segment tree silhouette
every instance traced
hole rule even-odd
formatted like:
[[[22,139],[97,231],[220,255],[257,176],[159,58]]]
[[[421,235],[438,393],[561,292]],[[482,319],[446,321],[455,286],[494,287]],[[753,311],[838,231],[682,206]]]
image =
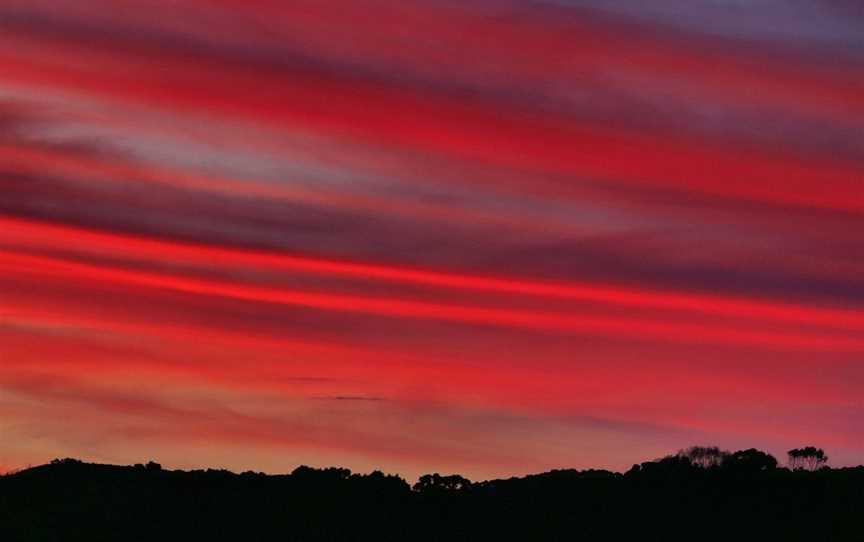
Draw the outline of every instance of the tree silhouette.
[[[437,473],[422,475],[413,487],[414,491],[421,492],[454,491],[469,489],[472,485],[471,481],[459,475],[449,475],[443,476]]]
[[[625,474],[601,470],[558,470],[521,477],[473,482],[460,475],[424,474],[412,488],[404,479],[377,471],[362,475],[343,468],[298,467],[290,474],[270,475],[252,471],[239,474],[219,469],[180,471],[162,469],[154,462],[129,467],[91,464],[68,458],[0,477],[0,539],[19,542],[64,540],[143,542],[153,540],[280,540],[313,542],[386,541],[563,540],[662,540],[670,542],[700,540],[864,541],[861,537],[861,512],[864,508],[864,468],[820,468],[828,460],[823,451],[814,447],[790,450],[790,461],[798,470],[778,468],[776,458],[752,448],[729,453],[716,447],[699,446],[635,466]]]
[[[713,468],[720,467],[729,455],[729,452],[721,450],[719,447],[715,447],[692,446],[678,452],[677,456],[688,459],[693,466],[704,468]]]
[[[771,455],[751,447],[750,449],[736,451],[724,459],[723,467],[727,469],[742,472],[771,471],[777,467],[778,461]]]
[[[828,458],[823,449],[810,446],[793,449],[787,452],[789,460],[789,467],[793,470],[807,470],[812,471],[817,470],[827,464]]]

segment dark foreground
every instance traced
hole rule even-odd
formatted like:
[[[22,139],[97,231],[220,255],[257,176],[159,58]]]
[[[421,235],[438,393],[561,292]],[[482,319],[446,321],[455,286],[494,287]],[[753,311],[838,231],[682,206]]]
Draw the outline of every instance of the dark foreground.
[[[669,459],[639,466],[625,474],[602,471],[555,471],[533,476],[472,484],[459,477],[424,476],[413,489],[403,479],[381,474],[355,475],[344,469],[317,470],[301,467],[289,475],[235,474],[225,471],[166,471],[155,464],[121,467],[65,460],[0,477],[0,541],[268,540],[291,541],[377,540],[653,540],[864,541],[864,467],[820,470],[813,472],[761,467],[705,468]]]

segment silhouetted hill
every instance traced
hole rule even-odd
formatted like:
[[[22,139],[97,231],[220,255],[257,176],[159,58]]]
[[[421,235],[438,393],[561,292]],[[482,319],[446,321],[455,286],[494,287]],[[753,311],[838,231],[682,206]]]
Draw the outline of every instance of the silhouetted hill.
[[[323,469],[299,468],[289,475],[237,474],[222,470],[168,471],[154,463],[125,467],[63,460],[0,477],[0,540],[9,541],[262,540],[299,541],[370,540],[672,540],[749,540],[864,541],[864,467],[807,471],[775,468],[762,452],[744,451],[736,458],[728,455],[722,464],[679,455],[637,465],[625,474],[593,470],[561,470],[518,478],[473,483],[460,476],[425,475],[411,488],[405,480],[377,472],[363,476],[338,468]]]

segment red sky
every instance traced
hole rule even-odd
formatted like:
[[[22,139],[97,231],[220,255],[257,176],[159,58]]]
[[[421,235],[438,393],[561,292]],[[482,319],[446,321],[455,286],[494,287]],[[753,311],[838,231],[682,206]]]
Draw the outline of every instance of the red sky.
[[[502,477],[562,467],[622,469],[692,444],[764,448],[782,457],[788,448],[812,444],[825,448],[835,465],[864,463],[864,30],[862,11],[853,2],[768,0],[754,7],[713,0],[662,0],[645,6],[596,0],[346,1],[4,0],[0,13],[0,469],[69,456],[112,464],[155,460],[174,468],[219,467],[284,472],[302,464],[395,472],[412,479],[424,472],[460,472],[472,478]]]

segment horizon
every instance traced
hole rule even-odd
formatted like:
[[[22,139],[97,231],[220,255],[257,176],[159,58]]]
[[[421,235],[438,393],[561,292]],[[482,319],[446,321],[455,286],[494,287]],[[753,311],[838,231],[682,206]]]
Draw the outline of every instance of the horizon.
[[[417,481],[423,476],[431,474],[446,476],[455,475],[464,476],[455,472],[438,472],[426,471],[414,478],[407,477],[400,473],[389,472],[376,469],[360,472],[337,465],[322,466],[298,465],[289,471],[279,472],[269,472],[252,469],[233,470],[218,466],[212,466],[189,469],[171,468],[151,459],[129,464],[118,464],[94,462],[79,458],[57,458],[42,464],[30,465],[4,471],[0,468],[0,476],[12,475],[41,467],[64,466],[71,464],[80,464],[103,467],[142,468],[150,469],[151,465],[156,467],[156,470],[187,473],[206,471],[228,472],[235,475],[251,474],[270,476],[289,476],[301,469],[309,469],[326,471],[331,469],[346,470],[352,475],[367,476],[377,472],[389,476],[396,476],[409,483],[413,480]],[[641,466],[652,463],[658,464],[665,460],[677,457],[687,457],[688,450],[713,448],[695,445],[661,457],[637,461],[629,469],[613,470],[594,467],[572,468],[556,468],[541,472],[532,472],[509,476],[505,478],[467,479],[473,483],[493,482],[516,478],[523,478],[551,473],[573,471],[582,473],[595,471],[621,475],[636,470]],[[771,454],[767,454],[776,461],[776,470],[816,472],[822,470],[864,469],[864,464],[839,466],[831,466],[829,453],[825,455],[826,461],[816,469],[800,466],[796,468],[790,464],[793,453],[801,450],[787,450],[788,458],[785,463]],[[724,466],[722,458],[716,465],[710,466],[699,465],[694,460],[692,467],[703,470]],[[714,447],[723,459],[727,459],[733,452]],[[761,453],[766,453],[760,450],[755,450]],[[814,448],[820,452],[823,450]]]
[[[643,462],[624,473],[595,470],[560,470],[494,480],[472,481],[459,474],[425,474],[414,483],[379,471],[361,475],[344,468],[312,469],[300,466],[289,474],[269,475],[257,472],[234,473],[221,470],[171,471],[153,463],[124,466],[92,464],[68,458],[0,478],[0,531],[22,540],[152,540],[157,538],[223,540],[249,539],[344,540],[559,540],[581,535],[597,540],[626,540],[656,536],[666,540],[689,540],[707,525],[713,526],[702,540],[859,540],[864,466],[840,469],[825,467],[825,451],[811,446],[788,451],[796,463],[796,469],[777,468],[777,460],[754,448],[727,453],[715,447],[694,446],[656,462]]]
[[[602,468],[615,472],[700,442],[735,450],[757,447],[783,461],[787,450],[812,443],[826,449],[834,467],[864,464],[864,91],[864,16],[849,2],[773,0],[753,5],[706,0],[660,0],[639,5],[601,0],[313,0],[230,2],[141,0],[4,0],[0,6],[0,455],[0,470],[67,456],[114,464],[135,464],[142,449],[167,468],[285,471],[299,465],[397,473],[411,479],[428,472],[459,472],[471,479],[503,478],[559,468]]]

